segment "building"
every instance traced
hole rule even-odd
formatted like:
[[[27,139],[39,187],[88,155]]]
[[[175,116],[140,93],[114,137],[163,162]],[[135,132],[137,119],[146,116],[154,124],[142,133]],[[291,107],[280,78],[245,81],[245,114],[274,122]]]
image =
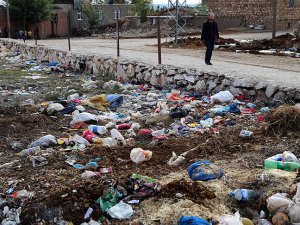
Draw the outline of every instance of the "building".
[[[75,30],[87,30],[89,26],[87,16],[83,13],[81,5],[81,0],[54,0],[54,5],[52,10],[51,17],[48,21],[44,21],[36,24],[31,24],[27,29],[32,31],[32,32],[38,29],[40,38],[57,37],[64,37],[68,35],[68,16],[70,16],[70,29],[71,33]],[[129,14],[129,10],[132,5],[120,4],[99,4],[95,0],[93,6],[99,16],[99,25],[101,26],[110,24],[115,22],[115,12],[118,11],[120,12],[120,18],[123,18]],[[4,36],[4,30],[7,25],[6,11],[5,7],[0,5],[0,28],[3,38]],[[15,21],[11,20],[11,37],[16,39],[16,33],[19,29],[23,29],[22,22],[20,21]]]
[[[209,10],[214,12],[218,18],[223,18],[221,17],[230,18],[238,18],[240,21],[240,25],[247,26],[251,24],[256,25],[263,25],[267,28],[272,28],[273,14],[273,0],[247,0],[249,1],[241,0],[209,0],[207,2]],[[277,29],[287,29],[293,27],[300,19],[300,0],[277,0]]]

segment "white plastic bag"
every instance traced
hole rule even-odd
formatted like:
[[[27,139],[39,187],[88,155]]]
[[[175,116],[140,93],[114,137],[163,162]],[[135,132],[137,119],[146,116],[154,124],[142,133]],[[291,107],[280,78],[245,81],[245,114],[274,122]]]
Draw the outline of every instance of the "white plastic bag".
[[[221,91],[218,93],[212,96],[211,95],[211,99],[212,103],[217,100],[223,103],[224,102],[234,101],[233,100],[234,96],[227,90],[228,91]]]
[[[298,202],[299,203],[294,203],[291,207],[288,214],[289,217],[291,222],[294,224],[295,223],[300,223],[300,203]]]
[[[58,103],[53,103],[51,104],[47,107],[47,113],[50,115],[54,113],[55,112],[57,112],[65,108],[64,107],[62,104]]]
[[[242,220],[241,220],[239,212],[237,212],[233,215],[235,216],[229,215],[222,215],[219,220],[220,220],[220,225],[243,225]]]
[[[282,161],[285,162],[292,162],[299,163],[299,161],[295,155],[291,152],[289,151],[285,151],[282,156]]]
[[[111,217],[117,219],[121,220],[124,219],[128,219],[132,216],[134,212],[132,206],[123,202],[121,202],[116,205],[108,209],[107,212]]]
[[[135,148],[131,150],[130,157],[133,162],[137,164],[142,162],[150,160],[152,157],[152,152],[147,150],[143,150],[142,148]]]
[[[97,121],[97,116],[93,114],[85,112],[81,113],[80,113],[73,116],[73,119],[70,124],[73,125],[71,124],[75,124],[81,122],[93,121]]]
[[[280,212],[287,213],[293,204],[293,201],[285,196],[287,194],[281,193],[276,193],[267,199],[267,207],[270,212]]]
[[[114,129],[112,129],[111,132],[111,137],[115,145],[121,146],[125,146],[126,144],[126,142],[123,136],[118,130]]]

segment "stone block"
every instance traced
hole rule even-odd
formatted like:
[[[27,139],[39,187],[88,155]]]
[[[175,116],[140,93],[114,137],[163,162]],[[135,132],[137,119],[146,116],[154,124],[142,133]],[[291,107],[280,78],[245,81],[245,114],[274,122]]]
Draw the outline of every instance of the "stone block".
[[[267,84],[263,82],[260,82],[256,84],[255,87],[256,90],[263,89],[267,87]]]
[[[282,91],[279,91],[274,95],[273,100],[278,101],[285,101],[287,97],[287,94]]]
[[[205,92],[207,91],[206,84],[204,80],[199,80],[201,81],[198,81],[194,87],[196,91],[202,92],[206,91]]]
[[[210,80],[207,82],[207,89],[209,94],[212,90],[212,89],[216,87],[217,85],[214,81]]]
[[[243,93],[240,89],[233,86],[230,86],[229,91],[230,91],[232,95],[237,96],[241,94],[243,94]]]
[[[191,83],[195,83],[195,76],[191,75],[184,75],[184,79]],[[176,76],[175,75],[175,77],[176,77]]]
[[[266,91],[265,92],[266,96],[269,98],[271,98],[274,94],[276,92],[277,88],[276,86],[272,84],[268,84],[267,87]]]
[[[255,82],[251,80],[245,79],[235,79],[233,83],[233,86],[236,87],[251,88],[255,86]]]

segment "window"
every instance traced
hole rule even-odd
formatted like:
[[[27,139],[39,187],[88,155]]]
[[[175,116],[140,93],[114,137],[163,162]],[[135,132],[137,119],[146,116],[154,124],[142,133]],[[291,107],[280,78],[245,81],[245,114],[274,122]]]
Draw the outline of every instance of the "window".
[[[289,6],[290,8],[294,8],[296,3],[296,0],[289,0]]]
[[[74,8],[78,10],[81,10],[81,0],[74,0]]]
[[[102,10],[98,10],[98,14],[99,18],[98,16],[100,22],[101,21],[103,20],[103,11]]]
[[[77,14],[77,20],[83,20],[83,13],[80,11],[78,11]]]

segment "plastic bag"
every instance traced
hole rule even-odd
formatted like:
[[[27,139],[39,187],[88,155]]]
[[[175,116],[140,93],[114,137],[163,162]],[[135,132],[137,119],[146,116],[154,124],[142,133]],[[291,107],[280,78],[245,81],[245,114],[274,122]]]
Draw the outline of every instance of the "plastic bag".
[[[298,202],[299,203],[294,203],[291,207],[288,214],[289,217],[291,222],[294,223],[300,223],[300,203]]]
[[[112,95],[107,95],[106,97],[106,101],[109,102],[110,106],[108,107],[112,110],[114,110],[118,108],[123,102],[123,96],[122,96],[118,94],[110,94]]]
[[[179,221],[178,224],[179,225],[210,225],[212,224],[207,221],[201,218],[193,216],[182,216]]]
[[[106,100],[105,96],[103,95],[98,95],[94,96],[86,100],[81,101],[81,104],[90,106],[90,107],[98,110],[102,110],[102,111],[106,110],[109,105],[109,104]]]
[[[206,160],[207,161],[200,161],[193,164],[188,167],[188,173],[191,179],[195,181],[201,180],[202,181],[206,181],[218,178],[219,179],[224,175],[224,171],[223,170],[218,168]]]
[[[295,155],[291,152],[289,151],[285,151],[282,156],[282,161],[285,162],[292,162],[299,163],[299,161]]]
[[[175,118],[181,118],[186,117],[189,113],[187,109],[181,108],[174,108],[176,109],[172,109],[170,112],[170,117]]]
[[[73,116],[73,119],[70,124],[72,124],[70,125],[78,123],[82,122],[93,121],[97,121],[97,116],[93,114],[85,112],[81,113],[80,113]]]
[[[212,118],[209,118],[205,120],[200,120],[200,123],[203,128],[209,128],[213,126],[214,124],[214,122]]]
[[[117,70],[116,77],[118,81],[122,83],[126,81],[126,77],[127,77],[125,72],[121,64],[118,62],[117,66]]]
[[[54,113],[55,112],[57,112],[64,109],[64,106],[62,104],[58,103],[52,103],[54,104],[50,104],[47,108],[47,113],[50,115]]]
[[[124,146],[126,145],[126,142],[123,136],[118,130],[114,129],[112,129],[111,132],[111,137],[115,145]]]
[[[220,220],[220,225],[243,225],[242,221],[241,220],[239,212],[237,212],[233,215],[235,216],[229,215],[222,215],[219,220]]]
[[[42,137],[31,143],[29,147],[30,147],[30,148],[39,146],[44,147],[49,147],[57,144],[56,138],[52,135],[46,135]]]
[[[123,202],[121,202],[112,207],[107,210],[107,213],[113,218],[122,220],[123,219],[130,219],[134,212],[132,206]]]
[[[131,150],[130,157],[133,162],[137,164],[142,162],[150,160],[152,157],[152,152],[147,150],[143,150],[142,148],[135,148]]]
[[[270,212],[282,212],[287,213],[293,204],[293,201],[285,196],[283,193],[276,193],[267,199],[267,207]]]
[[[222,102],[222,103],[225,102],[233,101],[234,96],[227,90],[228,91],[221,91],[218,93],[212,96],[211,95],[211,100],[214,104],[214,100],[215,102],[216,100]]]

